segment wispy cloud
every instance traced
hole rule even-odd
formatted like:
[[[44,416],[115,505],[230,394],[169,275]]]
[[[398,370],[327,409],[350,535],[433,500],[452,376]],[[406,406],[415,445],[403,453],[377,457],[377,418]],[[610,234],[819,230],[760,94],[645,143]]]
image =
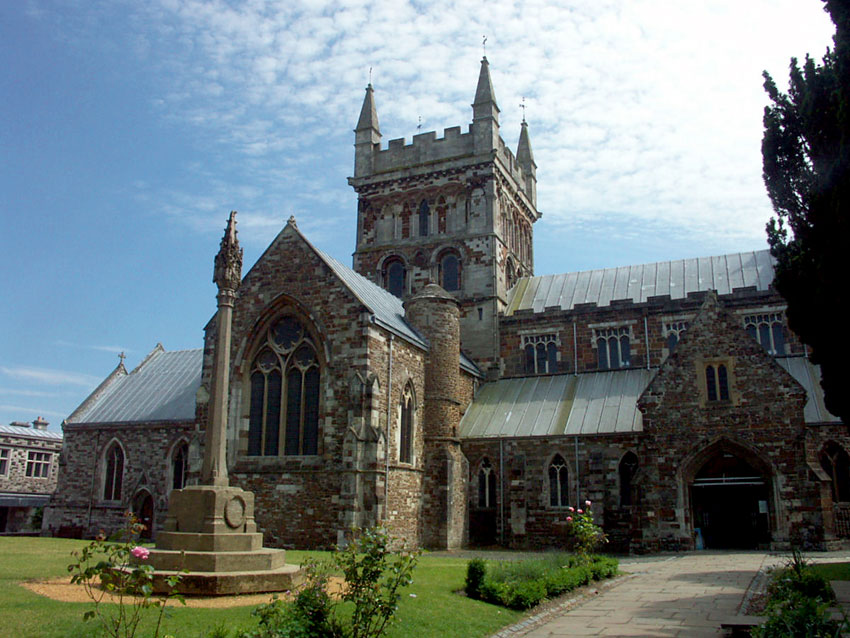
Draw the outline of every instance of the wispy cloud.
[[[67,417],[69,413],[60,412],[25,406],[21,406],[5,404],[0,404],[0,410],[29,415],[45,416],[52,417],[63,418]],[[20,418],[29,418],[28,416]]]
[[[14,367],[0,366],[0,373],[12,379],[23,380],[51,385],[69,385],[90,388],[96,386],[103,379],[87,374],[52,369],[20,366]]]
[[[48,391],[42,391],[4,387],[0,387],[0,394],[5,395],[11,395],[25,397],[53,398],[60,397],[72,397],[77,395],[79,393],[65,392],[58,392],[54,390]]]
[[[58,340],[54,343],[60,346],[106,352],[117,354],[123,353],[128,354],[133,350],[119,346],[82,344],[74,343],[62,340]]]
[[[539,205],[549,232],[569,232],[569,224],[613,211],[637,226],[652,221],[672,230],[732,242],[743,236],[762,243],[764,224],[771,212],[761,179],[761,116],[766,99],[761,86],[761,70],[768,69],[783,83],[790,56],[823,55],[833,29],[818,3],[801,4],[798,0],[716,0],[710,3],[606,0],[595,2],[486,0],[417,2],[394,0],[299,1],[234,3],[223,0],[156,0],[143,6],[128,2],[121,9],[133,13],[132,46],[141,62],[159,71],[159,92],[151,96],[151,106],[161,117],[188,126],[216,169],[214,176],[197,167],[197,185],[187,183],[156,208],[199,232],[218,233],[228,208],[244,211],[244,240],[267,241],[269,229],[292,214],[353,215],[352,195],[344,180],[352,165],[352,132],[371,67],[384,140],[415,135],[419,118],[430,129],[468,124],[481,52],[481,34],[488,34],[487,50],[501,113],[502,134],[509,146],[515,146],[525,97],[538,170]],[[93,27],[80,20],[77,29],[81,41]]]

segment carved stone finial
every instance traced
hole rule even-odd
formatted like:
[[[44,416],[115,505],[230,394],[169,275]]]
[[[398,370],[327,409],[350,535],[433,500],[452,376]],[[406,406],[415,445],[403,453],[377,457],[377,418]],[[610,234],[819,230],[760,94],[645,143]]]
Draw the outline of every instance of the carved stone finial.
[[[233,291],[237,290],[241,282],[242,257],[243,253],[238,241],[236,227],[236,211],[231,211],[218,253],[215,258],[213,280],[221,290],[227,289]]]
[[[294,215],[291,215],[287,223],[297,228],[297,226],[296,219]]]

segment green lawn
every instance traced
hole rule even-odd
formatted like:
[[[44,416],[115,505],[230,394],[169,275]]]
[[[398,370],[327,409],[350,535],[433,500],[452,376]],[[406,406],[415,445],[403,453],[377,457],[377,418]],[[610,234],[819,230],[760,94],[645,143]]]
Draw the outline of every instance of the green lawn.
[[[813,571],[822,576],[828,580],[850,580],[850,563],[845,562],[841,563],[813,563],[810,565]]]
[[[15,638],[81,638],[95,635],[93,622],[82,623],[82,615],[91,605],[80,603],[61,603],[40,596],[20,586],[22,581],[66,576],[71,552],[83,546],[86,542],[65,539],[0,537],[0,625],[3,635]],[[393,638],[400,638],[404,636],[460,638],[488,636],[504,626],[516,622],[523,614],[465,598],[454,593],[463,587],[467,560],[430,556],[425,554],[414,572],[414,584],[404,590],[398,615],[399,623],[388,633]],[[224,625],[233,631],[252,625],[251,606],[225,609],[188,609],[175,604],[172,617],[166,621],[167,632],[179,638],[202,638],[217,625]],[[288,562],[298,563],[308,555],[318,556],[322,553],[290,551],[286,553]],[[138,632],[139,637],[152,635],[152,630]],[[152,627],[154,612],[150,611],[151,622],[147,627]]]

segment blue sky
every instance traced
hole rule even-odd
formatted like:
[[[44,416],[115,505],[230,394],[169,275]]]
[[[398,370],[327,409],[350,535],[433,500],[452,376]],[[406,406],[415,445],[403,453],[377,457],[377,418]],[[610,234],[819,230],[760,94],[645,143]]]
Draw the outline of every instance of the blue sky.
[[[237,210],[247,270],[292,214],[312,242],[349,265],[354,244],[355,196],[345,181],[353,169],[353,132],[371,66],[383,142],[423,131],[469,125],[484,33],[505,141],[515,148],[524,97],[538,172],[538,202],[544,218],[536,225],[535,268],[541,274],[762,248],[770,208],[761,179],[762,70],[767,69],[784,87],[790,56],[823,55],[834,30],[819,0],[714,0],[705,3],[653,0],[600,0],[595,2],[340,0],[333,2],[189,0],[110,1],[17,0],[0,3],[0,204],[3,217],[3,290],[6,304],[0,322],[0,423],[45,417],[54,429],[115,366],[122,350],[131,369],[160,341],[168,350],[200,347],[203,327],[215,309],[212,263],[229,210]]]

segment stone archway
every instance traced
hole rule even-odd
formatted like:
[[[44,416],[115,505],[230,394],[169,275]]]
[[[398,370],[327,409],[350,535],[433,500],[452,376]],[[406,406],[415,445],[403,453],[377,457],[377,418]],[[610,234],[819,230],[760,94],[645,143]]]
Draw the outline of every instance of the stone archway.
[[[153,538],[154,507],[153,498],[151,494],[148,490],[144,489],[138,492],[134,497],[132,503],[132,511],[136,518],[144,527],[140,534],[141,539],[149,540]]]
[[[727,440],[721,440],[707,447],[691,459],[682,477],[689,498],[690,512],[693,530],[698,543],[701,536],[705,549],[753,549],[769,545],[772,531],[771,516],[776,510],[772,495],[772,473],[768,465],[751,450]]]

